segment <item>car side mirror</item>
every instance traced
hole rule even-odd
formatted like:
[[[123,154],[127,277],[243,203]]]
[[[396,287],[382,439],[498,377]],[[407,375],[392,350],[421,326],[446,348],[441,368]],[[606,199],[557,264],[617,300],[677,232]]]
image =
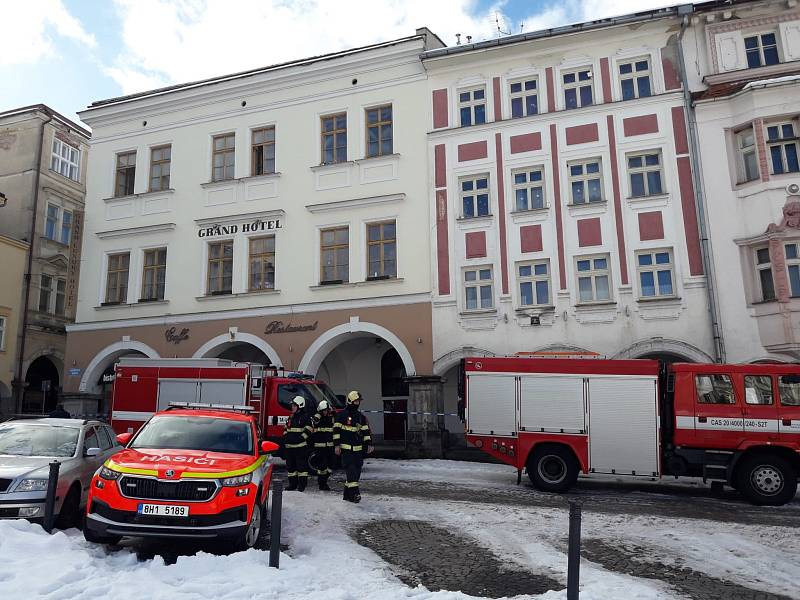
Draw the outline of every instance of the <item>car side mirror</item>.
[[[99,456],[102,452],[100,448],[96,447],[90,447],[85,450],[85,456],[88,457],[95,457]]]
[[[122,445],[125,446],[127,445],[133,436],[133,434],[131,433],[121,433],[116,436],[117,441]]]
[[[260,447],[260,453],[267,455],[277,451],[279,449],[279,445],[273,442],[267,441],[262,441]]]

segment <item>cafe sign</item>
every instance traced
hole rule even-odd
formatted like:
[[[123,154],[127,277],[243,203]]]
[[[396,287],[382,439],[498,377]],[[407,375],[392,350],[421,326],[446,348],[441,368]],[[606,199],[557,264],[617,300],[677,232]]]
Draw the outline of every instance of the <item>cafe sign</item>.
[[[245,234],[274,231],[284,228],[281,219],[262,220],[258,219],[254,221],[241,224],[222,225],[216,224],[198,229],[198,238],[204,238],[222,236],[229,236],[241,233]]]

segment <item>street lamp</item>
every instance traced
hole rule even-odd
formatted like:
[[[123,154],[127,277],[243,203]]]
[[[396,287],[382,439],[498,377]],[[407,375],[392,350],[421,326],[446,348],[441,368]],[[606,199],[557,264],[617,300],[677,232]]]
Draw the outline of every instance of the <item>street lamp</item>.
[[[0,208],[5,207],[7,203],[7,199],[4,193],[0,192]]]

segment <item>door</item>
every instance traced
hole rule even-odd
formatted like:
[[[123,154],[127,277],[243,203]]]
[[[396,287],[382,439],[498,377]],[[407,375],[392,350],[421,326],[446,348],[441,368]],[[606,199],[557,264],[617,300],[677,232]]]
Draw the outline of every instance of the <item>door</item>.
[[[171,402],[185,402],[194,403],[198,401],[199,393],[199,384],[197,380],[163,379],[158,381],[158,398],[157,411],[165,410]]]
[[[389,441],[405,441],[407,413],[407,399],[390,399],[392,400],[383,399],[384,421],[384,440]]]
[[[535,376],[522,376],[520,384],[520,430],[531,432],[547,432],[584,434],[586,430],[585,418],[584,381],[582,377],[568,376],[539,375]]]
[[[778,440],[779,433],[778,422],[778,409],[773,388],[774,378],[770,375],[744,375],[742,379],[744,403],[744,431],[748,440],[770,443]]]
[[[744,439],[743,411],[741,402],[737,399],[731,375],[722,373],[714,374],[695,374],[695,439],[698,446],[704,448],[712,448],[727,449],[738,447]]]
[[[504,436],[515,436],[517,430],[516,413],[517,415],[516,386],[517,379],[514,375],[476,374],[470,374],[467,379],[467,425],[468,433]]]
[[[779,441],[784,444],[791,445],[795,448],[800,448],[800,373],[788,375],[777,376],[778,404],[778,413]]]
[[[199,402],[206,404],[221,404],[242,405],[246,404],[245,391],[245,382],[242,380],[204,380],[200,382],[200,389]]]

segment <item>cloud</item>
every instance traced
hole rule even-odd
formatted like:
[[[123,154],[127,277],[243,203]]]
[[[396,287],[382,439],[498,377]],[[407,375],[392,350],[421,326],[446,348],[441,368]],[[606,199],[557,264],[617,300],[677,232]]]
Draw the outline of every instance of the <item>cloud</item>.
[[[34,63],[45,57],[51,58],[58,53],[55,47],[56,38],[66,38],[90,48],[96,47],[95,37],[86,31],[80,21],[71,15],[60,0],[36,0],[14,1],[8,0],[1,5],[3,20],[6,24],[2,36],[3,48],[0,54],[0,66]]]

